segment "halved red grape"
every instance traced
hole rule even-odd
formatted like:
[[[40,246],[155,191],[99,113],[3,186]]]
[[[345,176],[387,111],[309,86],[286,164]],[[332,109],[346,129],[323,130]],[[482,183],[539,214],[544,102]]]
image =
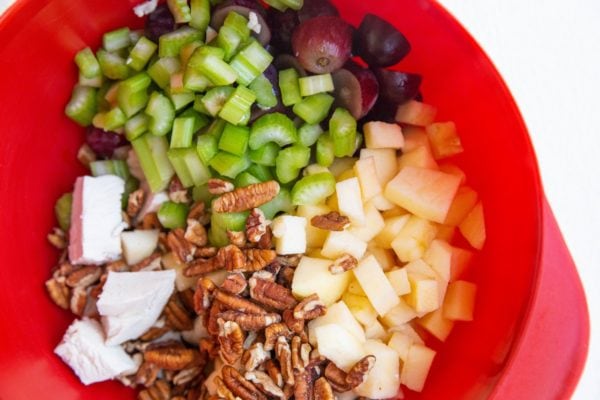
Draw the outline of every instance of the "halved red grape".
[[[271,44],[280,52],[287,53],[291,52],[291,40],[293,32],[299,24],[298,14],[293,9],[288,9],[284,12],[281,12],[272,7],[267,10],[267,21],[272,30]]]
[[[332,76],[334,81],[336,104],[337,106],[346,108],[352,114],[355,119],[360,119],[366,115],[372,108],[378,99],[379,89],[378,83],[374,75],[370,70],[353,65],[350,62],[346,67],[335,72]]]
[[[153,12],[148,15],[145,25],[145,34],[151,41],[158,42],[159,37],[164,34],[175,30],[176,26],[174,18],[166,4],[161,4]]]
[[[382,68],[378,68],[373,70],[381,88],[380,94],[383,100],[396,104],[399,104],[414,98],[417,96],[422,79],[421,75],[397,71],[387,70]]]
[[[86,135],[86,142],[98,157],[107,158],[113,157],[114,150],[128,143],[124,136],[110,131],[105,131],[95,127],[91,126],[87,128]]]
[[[256,14],[258,22],[261,27],[260,33],[256,34],[254,31],[253,34],[263,46],[267,45],[271,40],[271,30],[266,19],[266,11],[258,1],[254,0],[226,0],[220,4],[213,10],[210,23],[211,27],[217,30],[222,26],[225,19],[230,12],[235,12],[249,19],[250,12],[254,12]]]
[[[361,119],[360,122],[361,125],[370,121],[381,121],[389,123],[395,123],[395,117],[397,106],[394,104],[386,101],[380,96],[378,100],[368,114]]]
[[[339,16],[339,13],[336,7],[327,0],[304,0],[303,6],[297,13],[299,22],[303,22],[318,16],[326,15],[335,16]]]
[[[292,38],[292,45],[294,52],[300,63],[305,69],[313,73],[318,74],[330,73],[341,68],[351,56],[353,28],[347,22],[340,18],[335,16],[320,16],[305,21],[298,26],[294,32]]]
[[[306,70],[302,66],[296,57],[289,54],[279,54],[275,59],[273,63],[277,70],[283,70],[291,68],[297,69],[296,70],[301,77],[307,76]]]
[[[393,65],[397,63],[407,55],[411,49],[410,44],[403,34],[388,22],[377,16],[372,14],[367,14],[363,19],[354,37],[354,53],[364,59],[367,64],[372,67],[376,66],[385,67]]]

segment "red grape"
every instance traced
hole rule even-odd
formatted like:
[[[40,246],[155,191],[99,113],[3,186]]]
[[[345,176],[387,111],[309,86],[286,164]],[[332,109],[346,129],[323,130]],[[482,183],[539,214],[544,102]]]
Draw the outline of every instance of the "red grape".
[[[382,91],[380,92],[382,99],[394,104],[399,104],[414,98],[417,96],[422,79],[421,75],[410,73],[408,73],[377,68],[374,71]]]
[[[362,21],[354,37],[354,53],[364,59],[369,66],[387,67],[396,64],[408,54],[410,50],[410,44],[401,32],[388,22],[373,14],[367,14]]]
[[[355,119],[360,119],[370,111],[377,101],[379,93],[379,85],[374,75],[370,70],[356,66],[349,63],[346,68],[336,71],[333,75],[335,90],[336,105],[348,109]]]
[[[112,157],[115,149],[128,143],[125,137],[114,132],[107,131],[91,126],[87,128],[86,135],[86,142],[94,152],[98,156],[102,158],[108,158]]]
[[[271,28],[273,33],[271,43],[279,52],[287,53],[291,52],[291,40],[293,32],[299,24],[298,15],[294,10],[289,9],[284,12],[280,12],[274,8],[269,8],[267,12],[267,17],[268,23]]]
[[[336,7],[327,0],[304,0],[303,6],[297,13],[299,22],[303,22],[318,16],[326,15],[335,16],[339,16],[339,13]]]
[[[166,4],[164,4],[157,7],[153,12],[149,14],[145,24],[145,35],[151,40],[157,43],[160,36],[166,33],[173,31],[176,27],[174,18]]]
[[[266,45],[271,41],[271,30],[268,23],[266,21],[266,12],[260,3],[255,0],[226,0],[217,6],[213,11],[210,26],[217,30],[221,27],[227,15],[231,12],[235,12],[247,18],[249,17],[250,12],[254,12],[262,29],[259,34],[252,33],[264,47]]]

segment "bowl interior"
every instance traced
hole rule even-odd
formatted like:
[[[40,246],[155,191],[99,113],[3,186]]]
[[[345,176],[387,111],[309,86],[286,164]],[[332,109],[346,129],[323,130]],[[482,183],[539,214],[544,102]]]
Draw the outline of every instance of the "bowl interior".
[[[141,25],[131,10],[130,2],[119,0],[20,0],[0,21],[0,124],[4,132],[0,147],[0,250],[5,258],[0,273],[0,301],[2,313],[0,336],[0,399],[27,399],[50,393],[63,399],[135,398],[133,392],[113,382],[97,384],[86,389],[52,351],[73,317],[51,304],[43,285],[58,255],[44,239],[54,224],[53,205],[58,195],[71,190],[75,177],[83,173],[75,154],[83,139],[83,130],[64,117],[63,111],[76,77],[73,54],[87,45],[97,47],[103,32],[126,24]],[[456,161],[467,173],[468,183],[480,193],[484,205],[488,238],[484,251],[477,256],[468,278],[479,285],[475,322],[459,323],[444,345],[433,344],[439,351],[425,391],[420,394],[408,393],[409,398],[482,398],[488,394],[505,367],[513,340],[519,329],[537,267],[539,240],[540,185],[535,159],[525,127],[510,95],[492,65],[476,44],[440,6],[426,0],[397,0],[345,1],[337,0],[337,4],[345,17],[357,26],[364,13],[371,12],[384,17],[401,29],[412,43],[412,52],[398,68],[423,74],[423,99],[439,108],[439,119],[456,121],[466,150]]]

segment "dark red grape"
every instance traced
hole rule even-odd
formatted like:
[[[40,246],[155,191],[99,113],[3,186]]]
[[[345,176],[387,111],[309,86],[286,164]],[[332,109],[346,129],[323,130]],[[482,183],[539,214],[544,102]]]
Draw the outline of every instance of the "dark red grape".
[[[385,67],[393,65],[397,63],[407,55],[411,49],[410,44],[403,34],[388,22],[373,14],[366,14],[354,36],[354,53],[364,59],[367,64],[372,67],[376,66]]]
[[[91,126],[87,128],[86,135],[86,142],[94,152],[98,156],[102,158],[108,158],[112,157],[115,149],[128,143],[125,137],[114,132],[107,131]]]
[[[360,119],[366,115],[372,108],[378,99],[379,89],[378,83],[373,73],[368,69],[352,65],[347,65],[346,68],[336,71],[333,76],[335,91],[336,105],[348,109],[355,119]]]
[[[147,17],[145,25],[145,34],[151,41],[158,42],[159,37],[164,34],[175,30],[176,26],[174,18],[166,4],[164,4],[159,6],[151,13]]]
[[[397,106],[382,99],[381,95],[378,100],[370,111],[360,122],[363,124],[370,121],[381,121],[389,123],[395,123],[395,117]]]
[[[301,77],[307,76],[307,74],[303,67],[300,64],[297,58],[289,54],[280,54],[274,59],[273,65],[279,70],[283,70],[291,68],[297,69],[296,70]]]
[[[326,15],[335,16],[339,16],[339,13],[336,7],[327,0],[304,0],[303,6],[297,13],[299,22],[303,22],[312,18],[319,16]]]
[[[253,32],[253,34],[263,46],[267,45],[271,40],[271,30],[266,20],[266,12],[260,3],[255,0],[226,0],[217,6],[212,13],[210,26],[217,30],[222,26],[225,19],[228,14],[233,11],[248,18],[251,12],[253,12],[257,15],[258,22],[261,27],[261,31],[257,34]]]
[[[318,74],[330,73],[339,69],[347,62],[351,55],[352,45],[352,38],[353,28],[341,18],[334,16],[321,16],[307,20],[300,24],[293,33],[292,40],[292,45],[294,54],[305,69],[313,73]]]
[[[376,68],[374,72],[381,88],[380,94],[383,100],[395,104],[400,104],[416,97],[418,93],[422,78],[420,75],[416,74],[397,71],[393,71],[380,68]]]
[[[272,7],[267,10],[267,21],[273,33],[272,35],[271,44],[276,47],[279,52],[286,53],[290,53],[292,48],[291,45],[291,39],[294,31],[299,24],[298,14],[294,10],[289,9],[284,12],[281,12]]]

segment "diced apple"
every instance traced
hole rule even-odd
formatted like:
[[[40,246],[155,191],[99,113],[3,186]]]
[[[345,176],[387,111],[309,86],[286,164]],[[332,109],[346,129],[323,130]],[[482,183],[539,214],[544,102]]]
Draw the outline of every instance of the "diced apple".
[[[460,181],[458,177],[438,171],[422,168],[406,166],[387,185],[385,189],[385,197],[418,216],[439,223],[443,223],[458,189]]]
[[[440,159],[452,156],[463,152],[463,147],[459,136],[456,130],[456,126],[454,122],[439,122],[428,125],[426,131],[431,144],[431,147],[435,158]]]
[[[415,310],[404,301],[403,298],[399,298],[399,303],[386,314],[381,320],[384,325],[391,329],[399,327],[403,325],[417,317]]]
[[[444,316],[442,308],[440,308],[426,315],[418,320],[418,324],[424,328],[435,337],[442,342],[446,340],[454,326],[454,322]]]
[[[395,255],[393,251],[389,249],[385,249],[378,247],[374,245],[367,246],[367,253],[374,256],[381,267],[383,271],[388,271],[392,269],[392,268],[396,266],[397,262]]]
[[[121,245],[124,257],[128,265],[135,265],[151,255],[157,247],[159,234],[159,230],[135,230],[133,231],[126,231],[121,233]]]
[[[357,159],[352,157],[346,157],[338,158],[336,157],[333,162],[329,167],[330,172],[331,172],[336,180],[338,180],[338,177],[343,173],[347,171],[352,170],[352,168]]]
[[[383,187],[386,184],[397,174],[397,162],[396,158],[397,154],[396,150],[392,149],[361,149],[360,154],[360,159],[365,159],[371,157],[374,159],[378,178]]]
[[[355,174],[359,181],[362,195],[363,202],[367,202],[373,198],[373,197],[382,193],[382,186],[377,176],[376,165],[373,156],[368,158],[360,159],[355,163],[354,170]]]
[[[402,128],[404,139],[404,146],[402,150],[404,152],[409,152],[421,146],[425,146],[430,149],[430,143],[425,128],[417,126],[406,125]]]
[[[229,274],[228,270],[223,269],[219,269],[221,270],[214,271],[209,273],[205,275],[205,277],[211,280],[217,286],[221,286],[221,285],[225,280]]]
[[[423,256],[423,261],[435,271],[440,277],[446,281],[450,281],[450,276],[452,265],[452,258],[453,250],[451,245],[444,241],[435,239],[431,244]]]
[[[327,258],[323,256],[321,252],[321,248],[308,248],[305,254],[305,256],[311,257],[314,258]]]
[[[306,238],[306,230],[307,222],[305,218],[291,215],[282,215],[275,218],[271,225],[273,235],[277,254],[282,255],[297,254],[301,254],[305,252],[307,247]]]
[[[187,277],[182,273],[187,267],[187,265],[180,263],[179,259],[173,252],[169,252],[162,256],[162,259],[161,259],[164,269],[172,269],[176,271],[175,284],[178,291],[184,291],[195,286],[198,279],[197,277]]]
[[[313,217],[329,213],[331,209],[324,205],[302,205],[297,208],[296,215],[305,218],[307,222],[306,225],[306,239],[307,247],[312,248],[322,247],[328,235],[328,231],[326,230],[315,227],[310,222]]]
[[[424,344],[424,341],[411,324],[415,322],[410,322],[412,323],[406,323],[402,325],[393,328],[391,331],[396,332],[402,333],[408,336],[412,339],[414,343],[423,344]]]
[[[396,205],[395,204],[393,209],[387,210],[382,212],[382,216],[384,217],[384,221],[390,218],[397,217],[405,215],[410,215],[410,213],[406,210]]]
[[[324,256],[334,260],[345,254],[349,254],[358,259],[362,258],[366,250],[367,246],[366,242],[363,241],[347,231],[330,231],[321,251]]]
[[[332,210],[330,211],[335,211],[339,212],[339,208],[336,194],[332,194],[334,195],[329,196],[326,201],[326,206],[330,208]]]
[[[365,326],[365,334],[367,339],[383,340],[387,340],[388,335],[385,329],[379,321],[375,320],[370,324]]]
[[[367,327],[377,321],[378,314],[373,307],[366,296],[361,296],[348,292],[343,295],[342,300],[348,307],[350,311],[355,318],[359,322],[364,326]]]
[[[380,213],[371,202],[365,204],[364,208],[364,212],[367,223],[363,225],[359,226],[351,226],[347,231],[365,242],[371,241],[384,228],[385,224],[384,220]]]
[[[443,307],[443,316],[451,320],[468,321],[472,321],[477,287],[474,283],[459,280],[450,284],[446,296]]]
[[[459,227],[460,232],[471,245],[476,249],[481,250],[485,242],[486,236],[483,207],[481,202],[478,202],[461,223]]]
[[[410,262],[403,267],[406,269],[408,275],[416,275],[423,276],[428,278],[432,278],[432,279],[437,277],[436,271],[422,259],[418,259]]]
[[[388,211],[393,209],[397,207],[395,204],[386,199],[382,192],[381,194],[376,195],[371,199],[371,203],[374,205],[377,210],[382,211]]]
[[[430,125],[434,121],[437,110],[435,107],[415,100],[409,100],[398,107],[395,117],[396,122],[406,124],[420,126],[425,126]]]
[[[386,276],[390,282],[395,291],[398,296],[401,296],[410,293],[411,288],[408,278],[407,268],[398,268],[400,269],[395,269],[386,273]]]
[[[365,124],[363,128],[366,147],[370,149],[392,148],[393,149],[402,149],[404,144],[404,139],[401,127],[397,124],[388,123],[379,121],[373,121]]]
[[[405,362],[407,358],[409,349],[414,342],[413,338],[406,334],[399,332],[394,332],[390,338],[387,344],[389,347],[397,351],[402,361]]]
[[[425,275],[413,274],[409,274],[409,281],[411,285],[411,292],[404,297],[409,305],[419,314],[423,315],[439,308],[440,306],[440,290],[438,280]]]
[[[463,170],[456,165],[451,163],[441,163],[443,164],[439,164],[439,170],[443,172],[458,176],[461,179],[460,184],[463,185],[466,183],[466,175]]]
[[[400,156],[398,158],[398,171],[407,166],[411,166],[415,167],[431,169],[435,170],[438,169],[438,165],[428,147],[422,146],[414,149],[410,151],[405,152]]]
[[[431,366],[436,353],[434,350],[419,344],[413,344],[409,349],[407,357],[403,365],[401,376],[401,383],[405,385],[410,389],[418,392],[422,391]]]
[[[364,350],[366,354],[375,356],[376,362],[363,383],[354,389],[356,394],[372,399],[384,399],[395,398],[399,390],[400,384],[400,360],[399,355],[395,350],[379,341],[375,340],[368,340],[364,345]]]
[[[429,246],[431,242],[435,237],[437,232],[437,228],[436,224],[416,216],[411,216],[391,243],[391,247],[402,262],[409,262],[421,258],[425,251]]]
[[[379,315],[383,316],[391,309],[399,303],[399,299],[380,266],[375,257],[371,255],[361,260],[357,267],[352,270],[357,280],[366,294],[369,300]]]
[[[331,260],[314,258],[304,256],[301,259],[295,271],[292,282],[292,291],[294,295],[299,298],[305,298],[315,293],[319,295],[320,299],[328,306],[337,301],[343,294],[347,287],[352,275],[349,271],[341,274],[333,274],[328,270],[331,264]]]
[[[348,391],[340,393],[338,392],[334,392],[335,399],[338,400],[355,400],[359,397],[351,390]]]
[[[362,343],[340,325],[334,324],[327,324],[316,327],[314,332],[316,339],[316,344],[320,354],[334,363],[340,368],[347,371],[358,361],[366,355],[365,350]]]
[[[440,240],[444,240],[448,242],[450,242],[454,239],[456,232],[456,227],[452,226],[444,225],[440,225],[439,224],[437,233],[435,238]]]
[[[470,264],[473,257],[473,253],[471,251],[456,247],[452,247],[452,260],[450,278],[450,282],[455,281],[461,277]]]
[[[351,178],[338,182],[336,185],[336,191],[338,206],[340,213],[347,216],[354,225],[362,225],[366,223],[360,186],[358,178]]]
[[[444,224],[451,226],[456,226],[461,223],[477,203],[478,197],[477,193],[474,190],[467,186],[463,186],[459,188],[447,214]]]
[[[410,217],[409,213],[403,215],[389,218],[384,221],[384,227],[374,239],[375,243],[380,247],[386,249],[390,249],[392,242],[400,232],[404,226],[408,221]]]
[[[316,328],[324,325],[333,324],[341,327],[351,334],[357,340],[362,343],[366,340],[365,334],[362,327],[351,312],[349,308],[343,300],[329,306],[326,314],[313,320],[308,323],[308,328],[309,342],[313,345],[317,345],[317,340],[315,332]]]
[[[356,177],[356,173],[355,173],[353,168],[350,169],[341,173],[336,180],[336,182],[340,182],[349,179],[354,178]]]
[[[366,294],[358,282],[355,278],[352,278],[349,284],[347,289],[348,293],[350,293],[359,296],[366,297]]]

